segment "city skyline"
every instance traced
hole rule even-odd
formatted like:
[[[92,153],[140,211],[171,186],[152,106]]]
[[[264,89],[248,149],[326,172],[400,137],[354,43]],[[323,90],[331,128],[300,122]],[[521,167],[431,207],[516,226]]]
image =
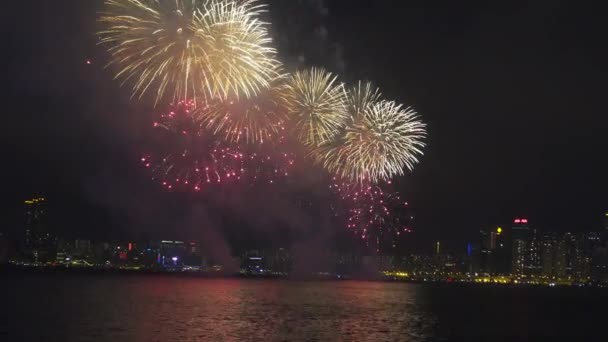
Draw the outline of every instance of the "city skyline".
[[[412,215],[408,234],[398,234],[392,238],[396,239],[377,246],[357,240],[356,237],[350,236],[348,227],[341,227],[338,222],[333,225],[333,234],[332,243],[325,246],[328,251],[337,248],[342,253],[357,255],[405,255],[413,253],[439,254],[443,253],[471,255],[473,247],[483,257],[484,253],[499,251],[504,247],[504,251],[511,254],[510,259],[503,262],[502,269],[522,274],[533,268],[541,268],[541,243],[564,236],[581,236],[594,233],[600,243],[608,238],[608,211],[603,214],[603,225],[597,228],[562,232],[550,229],[533,222],[525,216],[516,216],[509,222],[496,223],[479,229],[479,236],[468,236],[466,247],[446,245],[445,240],[440,237],[430,245],[411,249],[412,243],[417,243],[415,235],[409,235],[416,231]],[[49,198],[38,196],[23,201],[24,207],[24,219],[21,230],[18,234],[4,236],[23,248],[46,247],[51,239],[56,244],[58,240],[71,239],[107,243],[109,242],[123,244],[146,241],[173,239],[177,242],[177,236],[171,234],[160,237],[132,237],[111,238],[105,237],[94,239],[84,234],[68,237],[51,224],[49,218],[52,212],[49,212]],[[289,248],[299,242],[292,239],[276,240],[272,243],[262,242],[265,236],[261,236],[261,240],[253,241],[240,245],[228,245],[229,253],[253,249],[266,248]],[[194,241],[200,245],[201,239],[182,235],[180,239],[187,241]],[[509,246],[502,246],[506,235]],[[344,240],[350,240],[351,244],[344,244]],[[496,267],[489,267],[495,272]]]
[[[73,232],[65,229],[60,221],[53,220],[52,210],[48,214],[49,208],[53,208],[52,203],[46,196],[39,195],[20,201],[26,210],[26,221],[11,227],[5,227],[0,232],[12,239],[25,242],[27,238],[23,239],[23,229],[29,225],[27,216],[28,208],[44,203],[44,209],[47,213],[45,225],[57,236],[68,236],[74,239],[83,238],[95,241],[121,241],[142,239],[160,239],[169,237],[173,239],[192,240],[201,239],[201,234],[191,230],[185,229],[172,232],[152,232],[143,230],[137,233],[130,231],[108,234],[87,231],[83,232]],[[429,241],[423,240],[416,234],[419,230],[416,220],[412,219],[407,232],[398,237],[400,242],[397,252],[431,252],[437,248],[437,243],[441,242],[441,249],[459,253],[464,251],[471,242],[476,240],[475,234],[462,236],[458,244],[441,236],[435,236]],[[278,231],[280,226],[272,227],[264,234],[258,234],[256,239],[243,238],[238,241],[249,242],[242,245],[237,242],[233,245],[234,241],[227,234],[224,238],[230,249],[257,248],[268,247],[267,242],[271,240],[273,246],[287,246],[297,242],[286,235],[270,237],[270,233]],[[585,227],[580,225],[573,229],[557,229],[541,222],[534,222],[534,230],[559,234],[567,233],[600,232],[608,230],[608,210],[597,216],[595,225]],[[480,226],[475,232],[486,231],[490,238],[497,233],[492,229],[508,227],[513,224],[528,227],[528,223],[532,224],[533,220],[524,215],[516,215],[509,219]],[[343,227],[339,220],[326,225],[331,236],[326,242],[325,247],[333,246],[348,235],[348,230]],[[253,232],[245,232],[248,237],[248,233],[257,234]],[[182,224],[188,224],[182,220]]]
[[[0,263],[21,269],[87,270],[97,272],[113,271],[186,273],[203,275],[282,277],[323,277],[329,279],[363,278],[423,282],[459,282],[519,285],[602,286],[608,284],[608,225],[599,231],[571,232],[559,233],[541,230],[526,217],[516,216],[509,225],[495,225],[480,230],[477,241],[467,245],[466,253],[462,250],[450,250],[440,241],[436,241],[431,251],[405,251],[397,240],[393,242],[393,248],[376,250],[376,246],[354,244],[349,248],[339,250],[329,247],[317,250],[313,259],[297,250],[291,241],[282,247],[249,245],[236,249],[232,245],[230,252],[210,248],[208,241],[153,240],[92,241],[85,238],[70,239],[56,234],[48,224],[48,198],[35,197],[24,201],[25,208],[22,235],[17,241],[0,234]],[[608,223],[608,212],[605,217]]]

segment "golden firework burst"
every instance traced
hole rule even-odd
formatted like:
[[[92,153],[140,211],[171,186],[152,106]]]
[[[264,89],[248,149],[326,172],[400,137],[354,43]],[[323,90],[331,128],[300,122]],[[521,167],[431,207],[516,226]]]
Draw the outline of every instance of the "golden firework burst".
[[[359,182],[366,181],[375,183],[381,180],[388,180],[397,175],[403,175],[406,168],[411,170],[418,161],[418,156],[423,154],[422,149],[425,145],[423,140],[426,136],[426,125],[420,121],[417,113],[412,108],[397,104],[393,101],[379,100],[380,92],[369,84],[362,87],[360,83],[356,88],[349,93],[349,110],[352,116],[341,137],[330,143],[313,150],[311,154],[316,161],[322,164],[331,172],[341,177]]]
[[[107,46],[112,58],[109,64],[117,66],[116,78],[132,85],[132,96],[142,97],[147,92],[153,93],[156,104],[166,95],[171,96],[173,101],[190,98],[196,101],[233,96],[237,98],[255,96],[259,90],[270,86],[270,81],[276,78],[280,64],[276,59],[276,50],[270,46],[272,41],[267,32],[267,24],[258,17],[265,9],[254,0],[234,1],[206,0],[105,0],[105,9],[99,19],[104,28],[99,32],[100,43]]]
[[[298,137],[304,145],[311,147],[317,147],[334,139],[344,125],[349,116],[346,107],[346,94],[343,84],[337,82],[337,77],[322,69],[314,69],[299,71],[289,77],[285,94],[288,106],[289,114],[293,121]]]
[[[253,144],[271,142],[279,142],[284,136],[287,119],[287,104],[285,98],[285,89],[284,78],[277,78],[270,87],[260,91],[256,97],[235,99],[216,100],[198,109],[199,116],[208,129],[228,141],[236,143],[243,142]]]

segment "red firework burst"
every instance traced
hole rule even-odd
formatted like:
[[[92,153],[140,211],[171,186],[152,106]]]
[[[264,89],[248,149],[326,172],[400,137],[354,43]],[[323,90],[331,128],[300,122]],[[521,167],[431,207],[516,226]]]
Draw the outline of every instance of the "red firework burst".
[[[364,242],[366,246],[375,248],[377,252],[384,251],[397,247],[397,243],[401,236],[412,232],[411,223],[412,217],[408,212],[408,203],[402,199],[398,193],[383,190],[381,186],[368,183],[356,184],[341,181],[335,177],[330,186],[331,191],[338,197],[339,202],[336,208],[336,214],[344,223],[347,229]]]
[[[196,103],[192,99],[172,104],[169,111],[161,115],[154,125],[159,135],[159,143],[155,153],[148,153],[141,157],[142,164],[151,171],[153,180],[160,182],[167,190],[181,189],[199,191],[214,184],[231,183],[252,183],[266,182],[272,184],[284,177],[288,176],[295,163],[293,153],[281,152],[281,148],[265,149],[229,143],[217,138],[203,126],[202,120],[195,114]]]

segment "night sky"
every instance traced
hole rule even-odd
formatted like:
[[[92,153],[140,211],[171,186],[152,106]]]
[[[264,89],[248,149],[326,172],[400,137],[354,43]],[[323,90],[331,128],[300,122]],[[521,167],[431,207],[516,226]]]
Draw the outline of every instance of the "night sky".
[[[269,2],[275,44],[289,68],[319,65],[341,74],[342,81],[370,80],[382,88],[384,96],[415,107],[428,125],[428,145],[421,163],[411,174],[395,182],[417,213],[416,232],[411,238],[420,246],[430,246],[433,240],[445,241],[455,249],[464,249],[465,242],[477,239],[476,231],[492,224],[508,222],[515,216],[528,216],[533,225],[545,230],[572,231],[600,228],[603,212],[608,209],[607,119],[605,100],[608,55],[605,40],[606,22],[602,11],[577,1],[513,1],[475,5],[459,1],[307,1],[277,0]],[[249,241],[278,240],[287,235],[300,239],[323,238],[325,219],[300,213],[285,214],[284,195],[261,192],[208,194],[200,197],[162,192],[138,163],[149,123],[150,103],[128,100],[128,90],[112,80],[112,72],[103,68],[109,57],[96,43],[96,17],[102,0],[21,1],[6,2],[2,17],[3,113],[0,231],[18,234],[23,230],[23,199],[42,193],[50,199],[55,229],[68,236],[107,239],[158,237],[199,237],[201,226],[214,226],[212,237],[220,240],[225,231]],[[309,188],[311,200],[322,187],[313,175],[299,185],[298,191]],[[270,199],[259,204],[260,195]]]

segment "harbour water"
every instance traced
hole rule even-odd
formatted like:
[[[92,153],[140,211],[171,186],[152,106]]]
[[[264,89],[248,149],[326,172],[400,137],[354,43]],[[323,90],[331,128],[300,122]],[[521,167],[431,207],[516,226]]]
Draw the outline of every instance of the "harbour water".
[[[608,292],[604,289],[493,287],[487,286],[439,285],[351,281],[319,281],[315,282],[280,280],[227,279],[204,279],[157,275],[19,275],[0,275],[2,281],[0,328],[0,341],[318,341],[458,341],[462,340],[521,341],[567,336],[575,340],[605,340],[608,330],[604,320],[608,302]]]

